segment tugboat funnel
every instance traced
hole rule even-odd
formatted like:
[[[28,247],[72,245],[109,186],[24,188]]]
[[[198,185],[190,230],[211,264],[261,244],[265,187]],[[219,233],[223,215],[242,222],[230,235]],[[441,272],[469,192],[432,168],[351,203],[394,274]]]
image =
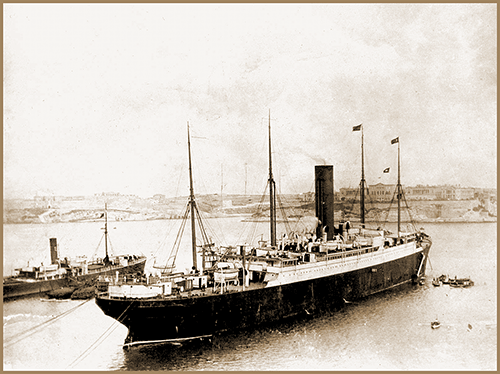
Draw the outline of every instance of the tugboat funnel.
[[[50,243],[50,248],[51,260],[51,264],[57,264],[58,256],[57,243],[57,239],[55,238],[51,238],[49,239]]]

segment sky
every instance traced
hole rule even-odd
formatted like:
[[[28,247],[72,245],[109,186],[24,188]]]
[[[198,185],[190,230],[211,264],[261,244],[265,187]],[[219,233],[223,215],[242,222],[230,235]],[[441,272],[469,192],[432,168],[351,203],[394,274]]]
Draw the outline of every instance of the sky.
[[[496,188],[497,172],[497,7],[495,3],[465,4],[150,4],[3,4],[4,30],[4,120],[3,124],[4,198],[30,198],[48,195],[81,196],[110,191],[147,197],[160,193],[170,197],[189,194],[187,133],[189,124],[195,193],[264,194],[268,177],[268,135],[270,122],[273,174],[280,193],[302,193],[314,190],[314,165],[323,164],[334,165],[335,189],[358,186],[361,178],[361,132],[351,131],[358,123],[363,125],[365,176],[368,185],[397,182],[398,146],[400,151],[402,185],[448,185]],[[399,144],[390,144],[398,136]]]

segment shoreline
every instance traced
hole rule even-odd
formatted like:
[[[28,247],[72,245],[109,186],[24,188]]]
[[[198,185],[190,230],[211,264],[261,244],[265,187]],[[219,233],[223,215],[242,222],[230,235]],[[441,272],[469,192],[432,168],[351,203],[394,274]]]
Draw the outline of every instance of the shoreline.
[[[434,219],[430,218],[420,219],[416,219],[412,221],[406,220],[402,220],[401,223],[407,224],[412,222],[415,223],[493,223],[498,222],[496,218],[491,217],[490,219],[485,218],[481,219],[449,218],[438,218]],[[29,221],[25,222],[15,221],[4,221],[3,225],[40,225],[66,223],[79,223],[102,222],[102,219],[74,219],[70,220],[56,220],[41,222],[43,221]],[[268,218],[264,219],[254,218],[246,214],[234,214],[230,215],[216,215],[204,217],[207,219],[224,219],[241,217],[241,222],[254,223],[264,223],[268,222]],[[131,222],[148,221],[171,220],[179,220],[183,218],[151,217],[153,218],[139,219],[141,218],[134,219],[134,218],[115,220],[110,220],[107,222]],[[374,223],[378,224],[389,223],[397,223],[397,220],[380,221],[371,219],[367,219],[365,223],[369,224]],[[291,219],[287,221],[292,223],[300,221],[296,219]],[[354,224],[359,223],[359,221],[350,219],[350,222]],[[286,220],[278,220],[277,223],[284,223]]]

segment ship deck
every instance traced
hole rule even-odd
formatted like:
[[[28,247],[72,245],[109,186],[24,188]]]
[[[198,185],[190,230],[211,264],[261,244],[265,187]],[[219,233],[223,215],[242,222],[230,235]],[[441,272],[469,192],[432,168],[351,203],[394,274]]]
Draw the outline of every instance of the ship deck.
[[[222,292],[220,286],[215,287],[213,286],[205,287],[204,289],[196,288],[189,290],[181,291],[177,288],[174,289],[171,295],[161,295],[147,298],[151,300],[160,299],[164,300],[197,297],[203,297],[215,295],[223,293],[226,294],[265,288],[266,284],[261,282],[250,282],[249,285],[244,287],[240,284],[236,285],[232,282],[227,282]],[[126,297],[109,296],[109,292],[98,292],[98,297],[109,299],[124,299]],[[140,282],[127,282],[121,284],[124,285],[128,284],[131,285],[147,285],[146,283]],[[127,297],[126,299],[133,299],[133,297]],[[144,299],[141,296],[140,299]]]

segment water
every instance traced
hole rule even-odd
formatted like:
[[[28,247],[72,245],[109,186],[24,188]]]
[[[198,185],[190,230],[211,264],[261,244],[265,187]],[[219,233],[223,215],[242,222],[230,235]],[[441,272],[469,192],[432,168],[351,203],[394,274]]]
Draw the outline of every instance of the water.
[[[151,346],[124,351],[121,346],[127,334],[127,329],[102,313],[93,301],[43,301],[39,298],[24,299],[4,303],[4,370],[178,370],[182,371],[217,370],[497,370],[497,298],[496,223],[442,223],[423,225],[433,241],[425,285],[390,291],[350,304],[338,313],[263,327],[253,331],[241,332],[215,337],[212,341],[198,342],[185,346]],[[48,258],[48,237],[58,237],[61,251],[68,255],[82,254],[93,255],[100,240],[100,223],[76,223],[40,225],[4,225],[4,274],[8,274],[15,267],[22,266],[31,258]],[[140,221],[110,223],[114,251],[149,255],[161,247],[163,242],[172,243],[179,221]],[[226,232],[227,242],[250,241],[250,233],[255,237],[267,236],[266,226],[260,225],[253,230],[237,218],[208,221],[215,231]],[[466,289],[431,286],[430,279],[441,274],[461,277],[470,276],[476,284]],[[188,250],[178,255],[178,261],[188,267],[191,254]],[[437,318],[443,323],[440,329],[432,330],[429,323]],[[55,318],[67,311],[72,311],[60,318]],[[188,239],[182,249],[190,245]]]

